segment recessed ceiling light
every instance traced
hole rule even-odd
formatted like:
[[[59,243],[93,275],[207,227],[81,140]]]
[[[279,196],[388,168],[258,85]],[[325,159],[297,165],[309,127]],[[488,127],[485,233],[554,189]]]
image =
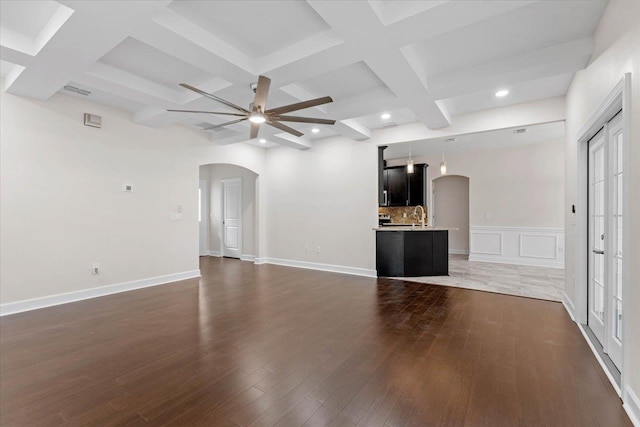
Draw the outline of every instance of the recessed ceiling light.
[[[262,145],[263,144],[267,142],[266,139],[259,139],[259,141]]]
[[[320,131],[320,129],[318,128],[313,128],[310,130],[314,133],[319,133]]]
[[[390,113],[384,113],[380,115],[381,119],[386,120],[391,118],[391,117]]]
[[[505,89],[504,89],[497,91],[495,94],[496,97],[503,97],[509,94],[509,91]]]

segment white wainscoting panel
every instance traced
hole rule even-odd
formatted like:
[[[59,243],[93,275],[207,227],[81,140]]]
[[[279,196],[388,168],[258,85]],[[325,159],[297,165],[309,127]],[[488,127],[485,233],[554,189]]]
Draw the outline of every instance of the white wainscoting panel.
[[[564,268],[564,228],[524,227],[470,226],[470,252],[469,261],[490,262],[559,268]]]
[[[502,232],[488,231],[476,231],[471,233],[470,243],[471,253],[473,254],[496,255],[501,255],[503,252],[503,236]]]

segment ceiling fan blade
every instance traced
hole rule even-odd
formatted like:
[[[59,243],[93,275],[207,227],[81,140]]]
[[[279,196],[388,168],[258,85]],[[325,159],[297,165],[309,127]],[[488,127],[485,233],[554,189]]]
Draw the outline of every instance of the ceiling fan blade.
[[[254,111],[259,111],[264,112],[266,108],[267,97],[270,85],[271,80],[264,76],[260,75],[258,81],[253,105]]]
[[[214,114],[232,116],[244,117],[247,115],[245,114],[236,113],[222,112],[205,111],[191,110],[183,110],[169,109],[166,111],[173,112],[195,113],[204,114]]]
[[[248,114],[251,112],[241,107],[214,95],[203,91],[199,89],[185,83],[180,83],[180,86],[193,91],[204,96],[214,100],[230,107]]]
[[[244,118],[239,119],[223,123],[215,125],[207,126],[209,127],[204,128],[204,130],[210,130],[220,128],[229,125],[241,122],[248,119],[248,117],[244,117]]]
[[[260,125],[261,124],[257,123],[251,122],[250,133],[250,139],[254,139],[257,138]]]
[[[293,116],[277,116],[275,117],[270,117],[270,120],[273,120],[289,122],[312,123],[319,124],[334,125],[336,121],[335,120],[327,119],[313,118]]]
[[[303,133],[300,132],[295,129],[294,129],[276,121],[267,121],[266,123],[269,125],[286,132],[294,135],[298,137],[303,136]]]
[[[266,114],[271,115],[277,115],[290,112],[304,109],[333,102],[332,98],[328,96],[324,97],[288,105],[280,107],[265,111]]]

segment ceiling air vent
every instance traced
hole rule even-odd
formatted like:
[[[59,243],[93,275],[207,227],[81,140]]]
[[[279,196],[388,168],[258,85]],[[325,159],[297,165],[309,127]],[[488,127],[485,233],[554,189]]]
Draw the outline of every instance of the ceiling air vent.
[[[91,93],[90,91],[78,88],[74,86],[69,85],[65,85],[64,88],[66,90],[72,92],[77,93],[81,95],[86,96],[90,95]]]
[[[520,129],[516,129],[515,128],[514,133],[519,134],[525,133],[528,130],[525,128],[518,128]]]
[[[399,123],[391,121],[393,122],[382,123],[381,128],[386,128],[397,127]]]

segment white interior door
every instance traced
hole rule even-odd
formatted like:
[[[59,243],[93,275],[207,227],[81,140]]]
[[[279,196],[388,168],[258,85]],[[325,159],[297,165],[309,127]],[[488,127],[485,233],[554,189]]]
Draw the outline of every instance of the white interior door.
[[[208,255],[208,205],[208,186],[206,180],[199,180],[198,197],[198,208],[199,230],[199,255],[204,256]]]
[[[603,350],[617,367],[621,369],[622,357],[622,312],[623,308],[622,287],[623,240],[625,235],[623,228],[623,146],[624,142],[621,116],[617,115],[604,128],[589,141],[589,250],[588,325],[602,345]]]
[[[222,226],[223,234],[222,255],[226,257],[240,258],[242,253],[242,207],[241,178],[234,178],[222,180],[223,210],[223,222]]]

